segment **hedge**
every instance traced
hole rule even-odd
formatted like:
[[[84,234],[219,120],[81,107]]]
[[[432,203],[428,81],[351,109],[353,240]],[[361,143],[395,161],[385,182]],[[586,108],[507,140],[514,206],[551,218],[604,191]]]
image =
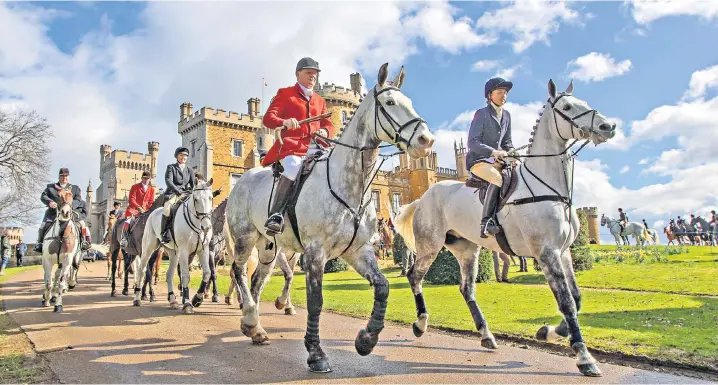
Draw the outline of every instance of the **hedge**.
[[[461,281],[461,274],[459,264],[457,260],[449,250],[442,248],[426,275],[425,280],[434,284],[443,284],[458,285]],[[486,248],[482,248],[480,253],[478,267],[478,272],[476,280],[477,283],[485,282],[489,281],[493,273],[493,263],[492,252]]]

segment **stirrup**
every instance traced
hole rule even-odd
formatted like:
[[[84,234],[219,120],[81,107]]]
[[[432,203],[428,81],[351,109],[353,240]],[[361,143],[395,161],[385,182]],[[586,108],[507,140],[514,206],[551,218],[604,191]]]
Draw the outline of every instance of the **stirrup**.
[[[126,239],[124,238],[120,240],[119,243],[121,247],[127,247],[128,243]]]
[[[277,235],[283,233],[284,223],[284,216],[278,213],[274,213],[267,220],[264,228],[268,235]]]

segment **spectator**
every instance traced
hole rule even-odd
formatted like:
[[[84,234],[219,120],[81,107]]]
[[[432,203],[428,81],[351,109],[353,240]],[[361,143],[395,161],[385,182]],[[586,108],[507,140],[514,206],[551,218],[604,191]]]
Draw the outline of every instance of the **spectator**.
[[[9,239],[6,232],[3,232],[0,236],[0,254],[2,259],[0,266],[0,276],[5,275],[4,271],[9,261],[11,254],[12,247],[9,242]]]
[[[16,252],[17,266],[19,267],[23,265],[23,259],[25,254],[27,250],[27,245],[20,241],[16,246]]]
[[[497,283],[498,282],[511,283],[508,279],[508,273],[510,264],[510,260],[508,256],[504,253],[500,253],[493,251],[494,269]],[[499,264],[499,257],[503,262],[503,267],[500,271]]]

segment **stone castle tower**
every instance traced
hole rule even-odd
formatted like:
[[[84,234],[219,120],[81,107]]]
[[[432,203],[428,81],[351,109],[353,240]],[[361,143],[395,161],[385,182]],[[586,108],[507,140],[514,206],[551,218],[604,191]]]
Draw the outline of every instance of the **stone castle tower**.
[[[587,216],[589,236],[589,240],[591,243],[600,244],[600,235],[599,231],[600,229],[600,225],[597,207],[582,207],[577,210],[585,212]]]

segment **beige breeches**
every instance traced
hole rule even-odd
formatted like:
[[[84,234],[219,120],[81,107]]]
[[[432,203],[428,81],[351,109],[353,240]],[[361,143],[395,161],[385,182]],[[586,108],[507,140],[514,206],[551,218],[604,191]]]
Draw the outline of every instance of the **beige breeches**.
[[[170,209],[173,204],[179,199],[179,196],[175,195],[174,195],[164,203],[163,210],[163,215],[168,217],[170,214]]]
[[[480,162],[472,166],[470,171],[475,175],[499,187],[502,187],[502,177],[500,171],[502,165],[497,162],[493,164],[484,162]]]

